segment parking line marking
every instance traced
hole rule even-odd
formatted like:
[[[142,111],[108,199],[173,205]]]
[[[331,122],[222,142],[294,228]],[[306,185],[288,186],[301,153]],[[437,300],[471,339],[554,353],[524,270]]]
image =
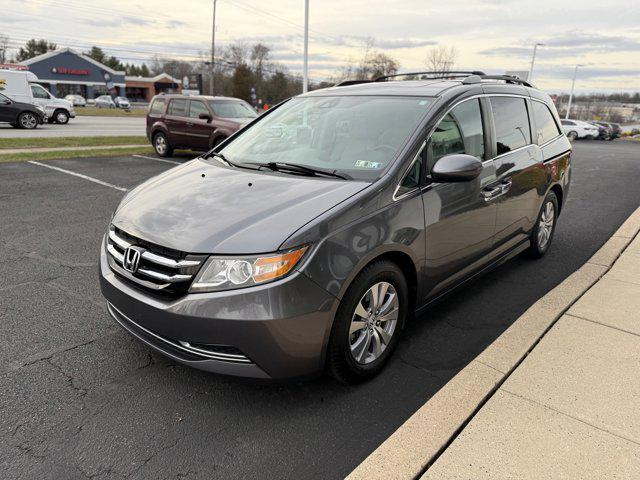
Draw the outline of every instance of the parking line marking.
[[[153,157],[146,156],[142,155],[134,154],[132,156],[134,157],[148,159],[154,160],[162,162],[170,163],[178,165],[183,164],[180,162],[170,160]]]
[[[126,192],[128,189],[99,180],[79,173],[45,164],[37,161],[28,161],[28,163],[40,166],[54,170],[74,176],[105,186],[121,191]]]

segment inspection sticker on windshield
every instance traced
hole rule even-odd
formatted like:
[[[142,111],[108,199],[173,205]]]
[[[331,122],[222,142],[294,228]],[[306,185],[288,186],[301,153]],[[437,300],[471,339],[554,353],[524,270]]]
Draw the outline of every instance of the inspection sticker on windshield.
[[[382,164],[378,162],[374,162],[362,160],[357,160],[355,163],[355,167],[359,168],[376,169],[381,168]]]

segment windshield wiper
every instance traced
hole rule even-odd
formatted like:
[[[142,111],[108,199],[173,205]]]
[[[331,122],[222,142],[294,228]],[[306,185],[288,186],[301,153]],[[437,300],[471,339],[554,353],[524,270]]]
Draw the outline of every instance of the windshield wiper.
[[[258,168],[247,166],[250,164],[232,162],[225,156],[221,153],[215,152],[209,152],[203,156],[205,158],[214,157],[220,160],[225,165],[234,167],[254,170],[258,170]]]
[[[250,162],[251,165],[255,165],[259,167],[264,167],[274,171],[285,172],[291,172],[308,176],[323,176],[343,179],[344,180],[350,180],[353,178],[346,174],[337,173],[337,170],[322,169],[305,165],[283,162]]]

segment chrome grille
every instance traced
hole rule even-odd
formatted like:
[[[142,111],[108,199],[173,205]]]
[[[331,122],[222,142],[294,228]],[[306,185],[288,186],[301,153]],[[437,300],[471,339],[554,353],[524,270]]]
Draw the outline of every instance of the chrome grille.
[[[140,286],[160,293],[175,294],[186,293],[193,278],[206,258],[206,256],[190,255],[177,251],[158,246],[132,236],[112,225],[109,229],[106,246],[109,264],[116,273]],[[125,256],[128,248],[134,246],[140,251],[140,258],[137,267],[131,271],[125,268]]]

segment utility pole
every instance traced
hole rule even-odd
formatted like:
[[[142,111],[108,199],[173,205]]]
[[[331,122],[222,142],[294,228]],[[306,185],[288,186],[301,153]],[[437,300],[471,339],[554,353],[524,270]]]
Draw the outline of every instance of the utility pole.
[[[535,43],[532,57],[530,69],[527,81],[532,83],[533,76],[533,72],[536,55],[538,45],[539,46],[544,46],[544,44],[542,43]]]
[[[578,68],[582,65],[576,65],[574,71],[574,72],[571,89],[569,97],[567,109],[565,117],[565,120],[569,118],[572,101],[576,79]]]
[[[210,95],[214,95],[214,78],[215,46],[215,41],[216,19],[216,6],[217,0],[213,0],[213,11],[212,32],[211,51],[210,70],[210,78],[209,85]]]
[[[303,70],[303,93],[306,93],[308,90],[308,44],[309,22],[309,0],[305,0],[305,13],[304,36],[304,47]]]

